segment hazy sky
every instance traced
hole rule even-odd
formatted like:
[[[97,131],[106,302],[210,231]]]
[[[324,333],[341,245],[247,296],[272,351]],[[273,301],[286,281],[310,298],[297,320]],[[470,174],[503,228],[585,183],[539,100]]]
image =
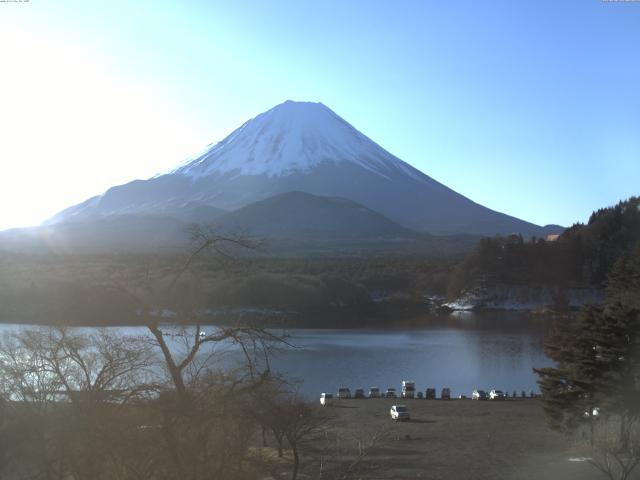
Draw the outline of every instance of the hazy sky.
[[[571,1],[278,1],[100,1],[34,0],[20,2],[0,2],[0,203],[0,228],[38,223],[63,208],[105,191],[108,187],[167,170],[207,144],[221,139],[246,120],[288,99],[322,102],[386,149],[441,182],[483,205],[539,224],[585,222],[592,210],[640,192],[640,2],[587,0]]]

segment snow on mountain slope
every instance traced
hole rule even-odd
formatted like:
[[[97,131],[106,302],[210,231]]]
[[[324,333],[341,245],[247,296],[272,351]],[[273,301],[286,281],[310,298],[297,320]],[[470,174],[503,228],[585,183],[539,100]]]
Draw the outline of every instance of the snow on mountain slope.
[[[176,169],[172,173],[183,175],[196,179],[214,174],[253,175],[282,176],[297,172],[308,172],[323,162],[351,162],[387,179],[388,170],[401,169],[410,175],[415,175],[415,171],[402,161],[394,157],[357,130],[321,103],[287,101],[245,123],[223,140],[211,147],[198,158]]]

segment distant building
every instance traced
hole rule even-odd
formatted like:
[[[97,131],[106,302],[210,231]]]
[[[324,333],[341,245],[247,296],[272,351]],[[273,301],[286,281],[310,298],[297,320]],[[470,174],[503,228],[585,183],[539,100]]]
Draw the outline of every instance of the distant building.
[[[553,241],[557,241],[560,235],[558,234],[550,234],[546,236],[546,241],[553,242]]]

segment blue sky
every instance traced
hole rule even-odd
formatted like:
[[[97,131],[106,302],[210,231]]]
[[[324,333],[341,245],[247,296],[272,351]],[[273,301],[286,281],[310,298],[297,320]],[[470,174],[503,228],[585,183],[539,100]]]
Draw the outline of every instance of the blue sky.
[[[246,120],[288,99],[321,101],[390,152],[457,191],[486,206],[540,224],[586,221],[591,211],[640,192],[640,2],[566,1],[444,1],[285,1],[183,2],[31,0],[25,3],[0,3],[0,57],[4,65],[0,88],[0,156],[4,172],[0,181],[0,201],[13,207],[0,211],[0,228],[37,223],[65,207],[135,178],[146,178],[175,165],[210,142],[218,141]]]

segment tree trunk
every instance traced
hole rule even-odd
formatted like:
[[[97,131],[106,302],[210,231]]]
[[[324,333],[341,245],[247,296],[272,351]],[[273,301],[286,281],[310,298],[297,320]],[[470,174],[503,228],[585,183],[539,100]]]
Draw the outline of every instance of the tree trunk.
[[[629,417],[625,412],[620,415],[620,444],[622,451],[626,452],[629,448],[629,434],[630,436],[629,427]]]
[[[172,426],[172,420],[167,412],[163,412],[163,423],[161,427],[161,432],[166,444],[167,449],[172,461],[175,472],[177,473],[176,478],[186,478],[184,467],[183,467],[177,442],[175,438],[175,433]]]
[[[296,442],[292,442],[292,449],[294,461],[293,468],[292,476],[292,480],[296,480],[298,472],[299,466],[299,456]]]
[[[286,434],[287,441],[291,447],[293,456],[293,463],[292,480],[296,480],[299,468],[300,461],[299,456],[297,445],[297,438],[292,434]]]
[[[278,456],[279,458],[283,458],[283,441],[282,437],[278,437],[277,439],[278,449]]]
[[[163,354],[167,368],[169,372],[175,387],[181,407],[183,408],[187,406],[188,398],[186,387],[182,375],[182,371],[176,364],[160,329],[155,324],[148,324],[147,327],[154,336]]]

